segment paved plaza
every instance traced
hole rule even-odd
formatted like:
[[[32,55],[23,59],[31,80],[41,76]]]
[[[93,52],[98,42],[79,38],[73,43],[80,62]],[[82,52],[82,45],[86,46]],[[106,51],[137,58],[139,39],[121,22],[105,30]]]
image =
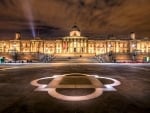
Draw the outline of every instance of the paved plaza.
[[[149,101],[150,93],[150,64],[140,64],[136,63],[132,64],[128,63],[124,64],[118,63],[119,64],[103,63],[104,64],[96,63],[49,63],[45,64],[39,63],[34,63],[32,64],[4,64],[0,65],[0,113],[147,113],[150,108],[150,99]],[[68,98],[77,96],[84,97],[87,95],[93,95],[96,97],[92,98],[83,100],[82,99],[77,101],[73,100],[61,99],[55,96],[60,94]],[[43,91],[37,91],[38,87],[33,85],[32,82],[36,82],[34,81],[38,79],[37,83],[42,84],[39,89]],[[108,84],[112,84],[115,80],[121,83],[113,86],[105,85]],[[53,88],[55,88],[55,95],[52,94]],[[98,92],[102,90],[101,94],[97,95]],[[112,86],[114,90],[109,90]],[[99,90],[95,90],[94,88],[98,88]],[[97,93],[92,93],[97,91]]]

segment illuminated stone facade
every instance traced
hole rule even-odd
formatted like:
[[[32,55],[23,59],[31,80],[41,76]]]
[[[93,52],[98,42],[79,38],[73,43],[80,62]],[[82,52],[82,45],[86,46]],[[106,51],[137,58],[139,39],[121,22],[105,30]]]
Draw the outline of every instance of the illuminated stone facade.
[[[70,36],[64,37],[62,39],[58,40],[43,40],[39,39],[31,40],[22,40],[20,35],[18,34],[16,34],[16,39],[12,40],[1,40],[0,43],[0,53],[11,53],[15,52],[20,53],[33,53],[31,54],[38,53],[42,54],[59,55],[72,55],[70,54],[77,55],[95,55],[110,54],[108,55],[115,54],[126,54],[130,53],[137,54],[135,53],[145,54],[149,54],[150,52],[150,41],[149,39],[137,40],[134,33],[131,34],[131,39],[125,40],[114,39],[110,39],[100,40],[102,39],[96,40],[91,40],[86,37],[81,36],[81,33],[78,27],[77,26],[73,26],[71,32],[70,31]]]

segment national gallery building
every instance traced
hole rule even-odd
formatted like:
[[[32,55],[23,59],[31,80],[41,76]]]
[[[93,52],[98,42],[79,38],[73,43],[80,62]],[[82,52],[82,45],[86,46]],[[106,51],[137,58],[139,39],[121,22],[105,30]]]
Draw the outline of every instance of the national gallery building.
[[[66,55],[64,56],[76,55],[89,56],[106,55],[109,57],[114,57],[117,59],[129,59],[136,56],[140,56],[139,59],[141,60],[145,57],[149,57],[150,49],[150,42],[149,38],[140,40],[135,38],[135,33],[131,33],[130,35],[130,39],[120,39],[116,38],[104,39],[100,39],[92,40],[87,37],[82,36],[80,30],[77,26],[73,26],[70,32],[70,36],[62,37],[62,39],[48,40],[43,40],[39,38],[28,40],[21,39],[21,35],[17,32],[14,40],[0,40],[0,56],[4,55],[9,54],[9,55],[15,53],[22,54],[24,55],[24,59],[29,59],[27,58],[31,53],[32,57],[35,54],[41,54],[61,56]]]

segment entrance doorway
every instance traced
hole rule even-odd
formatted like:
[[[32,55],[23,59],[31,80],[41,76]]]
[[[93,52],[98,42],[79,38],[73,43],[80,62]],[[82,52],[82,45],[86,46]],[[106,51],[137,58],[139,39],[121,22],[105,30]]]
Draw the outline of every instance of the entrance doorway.
[[[74,48],[74,53],[76,53],[76,48]]]

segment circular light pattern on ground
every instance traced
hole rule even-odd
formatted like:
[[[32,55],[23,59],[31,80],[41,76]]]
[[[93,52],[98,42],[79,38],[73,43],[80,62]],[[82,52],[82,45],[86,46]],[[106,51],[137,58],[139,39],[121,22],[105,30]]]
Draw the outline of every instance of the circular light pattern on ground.
[[[116,86],[117,86],[121,84],[120,81],[117,80],[112,78],[99,76],[97,75],[92,75],[77,73],[70,73],[72,74],[56,75],[55,75],[51,77],[47,77],[36,79],[32,81],[31,82],[32,85],[38,87],[34,90],[37,91],[47,91],[49,95],[57,99],[68,101],[80,101],[92,99],[96,98],[103,94],[104,91],[118,91],[113,87]],[[62,94],[59,92],[55,90],[58,88],[64,89],[62,88],[68,89],[68,91],[69,93],[69,89],[78,89],[76,88],[85,89],[94,88],[95,90],[89,94],[83,95],[82,96],[78,95],[69,96],[66,94]],[[99,80],[97,79],[104,79],[112,81],[112,83],[108,84],[104,84]],[[52,80],[47,84],[43,84],[39,83],[40,81],[45,80],[49,80],[47,79]]]

